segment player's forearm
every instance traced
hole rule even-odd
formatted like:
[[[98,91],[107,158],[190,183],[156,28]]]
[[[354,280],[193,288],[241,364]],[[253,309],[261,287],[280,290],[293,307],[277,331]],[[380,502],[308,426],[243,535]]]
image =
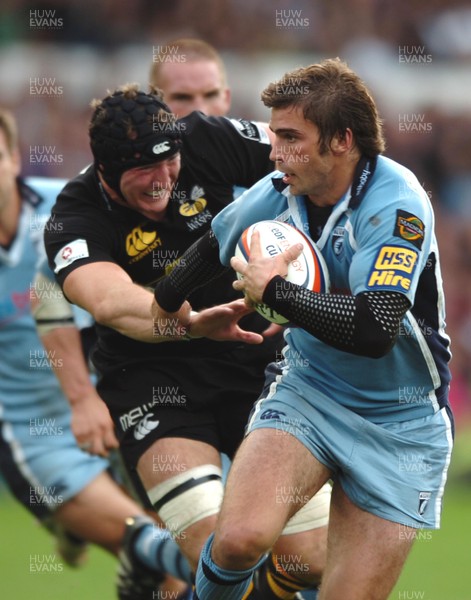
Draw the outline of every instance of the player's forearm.
[[[35,296],[32,303],[32,311],[36,321],[38,333],[47,352],[51,366],[55,373],[67,398],[71,404],[75,404],[95,390],[90,378],[89,370],[84,357],[81,338],[78,330],[75,326],[71,306],[65,298],[59,286],[43,273],[38,273],[35,280],[35,289],[40,290]],[[45,289],[49,293],[40,293]]]
[[[215,234],[211,230],[191,246],[182,256],[179,263],[168,276],[163,278],[157,283],[154,294],[158,305],[168,313],[175,313],[192,292],[223,274],[228,269],[219,262],[219,248]]]
[[[266,287],[263,297],[263,302],[280,313],[294,324],[304,329],[325,343],[340,350],[372,358],[379,358],[385,355],[392,347],[398,335],[402,319],[411,305],[403,294],[390,292],[372,292],[351,296],[335,294],[318,294],[289,282],[278,276],[273,278]]]
[[[97,322],[113,329],[125,336],[139,341],[151,343],[158,343],[166,339],[157,334],[151,314],[151,309],[153,298],[152,292],[133,284],[125,290],[120,287],[114,290],[109,290],[106,296],[93,308],[92,313]]]
[[[94,392],[94,388],[83,352],[81,340],[79,332],[75,327],[59,327],[41,336],[42,341],[49,357],[51,357],[51,364],[55,373],[68,400],[71,405],[79,403],[90,394]]]
[[[120,287],[109,291],[100,303],[91,311],[96,321],[134,340],[149,343],[160,343],[170,341],[184,341],[188,340],[190,312],[189,305],[171,315],[166,316],[155,319],[152,315],[152,306],[154,302],[153,292],[134,283],[129,286]]]
[[[79,306],[91,314],[96,322],[111,328],[126,336],[139,341],[155,343],[163,340],[155,335],[151,310],[153,296],[152,291],[134,283],[124,271],[116,265],[109,263],[94,263],[77,269],[67,276],[63,284],[64,293],[71,302]]]

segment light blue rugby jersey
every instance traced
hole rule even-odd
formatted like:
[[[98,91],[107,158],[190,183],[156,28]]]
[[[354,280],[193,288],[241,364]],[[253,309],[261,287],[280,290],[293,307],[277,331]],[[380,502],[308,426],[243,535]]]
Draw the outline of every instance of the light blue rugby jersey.
[[[412,419],[434,412],[447,403],[450,375],[448,364],[450,358],[449,339],[444,330],[445,310],[437,244],[434,232],[434,216],[428,197],[416,178],[408,169],[385,157],[379,156],[375,170],[360,202],[355,205],[349,191],[335,206],[317,243],[325,259],[329,271],[332,293],[357,294],[364,291],[391,290],[405,294],[413,305],[404,318],[396,344],[387,355],[379,359],[366,358],[335,349],[299,328],[287,328],[289,376],[294,386],[313,386],[342,404],[376,422]],[[221,247],[221,261],[227,265],[234,252],[237,241],[246,227],[260,220],[275,219],[289,222],[309,235],[309,228],[304,198],[292,196],[281,181],[282,173],[277,172],[264,178],[216,216],[212,225]]]
[[[28,187],[22,187],[23,200],[17,234],[8,250],[0,246],[0,346],[1,350],[0,371],[0,418],[14,422],[28,419],[43,418],[68,408],[66,402],[61,394],[58,380],[50,368],[51,362],[59,359],[47,354],[37,334],[35,323],[31,313],[30,300],[37,266],[44,255],[43,242],[43,230],[58,193],[65,184],[65,180],[40,178],[28,178],[24,181]]]

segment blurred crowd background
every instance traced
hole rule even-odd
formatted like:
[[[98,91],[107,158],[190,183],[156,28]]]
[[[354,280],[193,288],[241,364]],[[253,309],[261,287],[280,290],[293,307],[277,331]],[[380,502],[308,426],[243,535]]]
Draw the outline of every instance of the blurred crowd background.
[[[452,338],[453,362],[452,402],[459,425],[471,422],[471,3],[461,0],[226,0],[52,0],[46,1],[2,0],[0,11],[0,104],[13,110],[20,124],[23,174],[71,178],[90,161],[87,132],[90,100],[128,81],[137,81],[146,89],[152,60],[165,43],[178,37],[198,37],[214,45],[224,58],[233,95],[231,115],[268,120],[269,116],[259,99],[261,89],[288,70],[329,57],[340,56],[364,78],[374,94],[384,121],[388,146],[386,154],[411,168],[423,184],[435,208],[446,294],[448,332]]]

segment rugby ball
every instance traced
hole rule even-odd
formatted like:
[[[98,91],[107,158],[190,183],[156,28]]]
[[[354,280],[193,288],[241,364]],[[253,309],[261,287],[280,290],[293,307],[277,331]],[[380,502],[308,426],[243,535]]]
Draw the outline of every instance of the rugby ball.
[[[303,243],[303,250],[299,257],[289,264],[286,280],[315,292],[323,293],[328,291],[330,286],[327,267],[320,251],[312,240],[303,233],[288,223],[270,220],[258,222],[248,227],[241,236],[236,246],[235,255],[247,263],[250,256],[250,247],[252,235],[255,230],[259,231],[262,251],[263,255],[269,257],[280,254],[289,247],[297,243]],[[285,326],[289,321],[271,308],[261,302],[254,307],[263,317],[272,322]],[[243,279],[243,275],[237,273],[238,279]]]

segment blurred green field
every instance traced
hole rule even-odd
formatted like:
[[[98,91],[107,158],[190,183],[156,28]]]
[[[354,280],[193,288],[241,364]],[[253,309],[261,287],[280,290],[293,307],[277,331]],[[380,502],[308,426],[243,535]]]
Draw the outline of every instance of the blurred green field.
[[[116,560],[98,547],[91,547],[86,565],[78,569],[72,569],[63,564],[54,547],[54,540],[5,490],[0,495],[0,571],[2,578],[0,585],[0,598],[7,600],[116,600],[114,583]],[[46,563],[48,572],[38,572],[36,564]]]
[[[52,539],[16,501],[3,489],[0,494],[0,572],[2,576],[0,587],[0,598],[11,600],[116,600],[114,581],[116,564],[113,558],[99,548],[90,548],[88,562],[83,568],[75,570],[62,565],[59,555],[55,552]],[[441,531],[429,532],[415,544],[405,569],[389,600],[471,600],[471,429],[460,432],[457,438],[445,500]],[[50,561],[49,572],[36,572],[35,562]]]

